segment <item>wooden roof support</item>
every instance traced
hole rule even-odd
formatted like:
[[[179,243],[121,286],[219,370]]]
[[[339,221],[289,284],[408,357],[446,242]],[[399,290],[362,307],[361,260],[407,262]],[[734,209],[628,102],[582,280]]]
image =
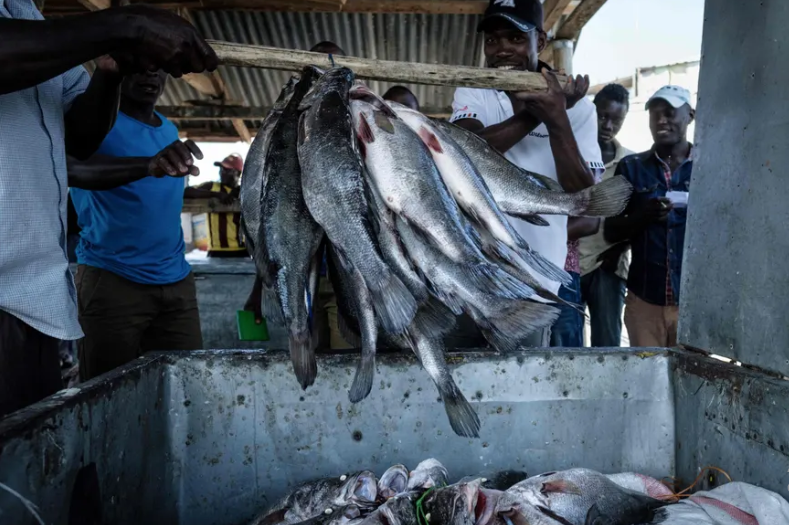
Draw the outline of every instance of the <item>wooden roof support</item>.
[[[445,14],[482,14],[488,6],[488,0],[201,0],[197,1],[193,0],[173,1],[164,0],[159,2],[154,1],[153,5],[170,9],[187,8],[194,10],[239,9],[254,11],[322,12],[367,13]]]
[[[261,120],[266,117],[270,109],[269,107],[227,106],[158,106],[157,110],[169,119],[183,121],[202,120],[206,121],[229,120]],[[451,107],[423,107],[422,112],[430,117],[447,118],[452,112]]]
[[[556,33],[556,39],[566,39],[577,40],[580,35],[582,29],[604,4],[607,0],[583,0],[573,11],[562,24]]]
[[[78,0],[80,4],[84,6],[87,9],[91,11],[95,11],[109,8],[111,5],[110,0]]]
[[[548,32],[554,28],[554,27],[559,21],[561,17],[572,1],[573,0],[545,0],[543,5],[544,13],[544,22],[543,26],[545,31]]]

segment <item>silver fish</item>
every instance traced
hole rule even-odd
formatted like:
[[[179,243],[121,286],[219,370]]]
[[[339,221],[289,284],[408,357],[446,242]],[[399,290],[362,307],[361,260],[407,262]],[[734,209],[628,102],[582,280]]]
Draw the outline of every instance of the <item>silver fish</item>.
[[[636,524],[649,522],[654,511],[667,503],[619,486],[602,474],[588,469],[572,469],[564,471],[542,474],[523,481],[510,488],[506,492],[523,502],[539,508],[543,507],[566,519],[571,525],[584,525],[592,507],[596,505],[598,513],[617,523]]]
[[[555,513],[549,509],[542,507],[535,507],[529,504],[520,502],[506,493],[504,493],[499,499],[492,518],[485,521],[479,522],[475,525],[573,525],[569,521]]]
[[[306,202],[313,217],[324,229],[330,241],[362,275],[372,296],[376,315],[385,331],[398,334],[411,323],[417,308],[416,301],[407,288],[382,259],[372,229],[363,164],[356,143],[349,106],[348,92],[353,82],[353,74],[348,68],[336,68],[325,73],[302,105],[306,110],[301,118],[298,149],[302,172],[302,186]]]
[[[403,464],[398,464],[388,468],[378,481],[378,498],[389,499],[406,491],[409,475],[408,469]]]
[[[416,525],[419,521],[417,517],[415,505],[421,494],[414,492],[404,492],[389,499],[360,523],[366,525]]]
[[[326,509],[338,509],[353,505],[363,508],[371,508],[375,503],[377,496],[377,481],[374,474],[369,471],[363,471],[337,477],[321,479],[303,484],[262,515],[255,519],[250,525],[296,524],[311,519],[326,513]]]
[[[311,217],[302,192],[302,174],[297,153],[298,139],[299,104],[317,77],[317,72],[306,67],[290,100],[272,131],[263,174],[264,182],[260,200],[261,212],[260,234],[256,242],[256,265],[263,271],[265,315],[276,322],[275,307],[280,311],[279,318],[288,330],[290,354],[295,373],[300,384],[305,389],[314,382],[317,372],[310,322],[312,301],[309,296],[310,272],[313,260],[323,237],[321,226]]]
[[[415,469],[410,472],[407,487],[408,491],[421,490],[425,490],[436,487],[442,487],[448,485],[448,471],[439,461],[434,458],[429,458],[419,463]]]
[[[387,102],[397,115],[418,135],[428,148],[443,180],[452,196],[473,222],[487,230],[497,241],[524,258],[529,267],[558,282],[569,283],[570,279],[566,272],[532,250],[513,228],[508,219],[504,216],[478,170],[463,150],[453,139],[438,128],[435,123],[422,113],[393,102]],[[509,250],[501,249],[499,255],[507,259]]]
[[[476,413],[455,382],[446,363],[443,343],[440,337],[428,337],[419,320],[421,309],[413,324],[409,327],[404,335],[391,337],[399,348],[411,348],[434,383],[441,397],[451,427],[456,434],[463,437],[479,437],[480,422]]]
[[[250,147],[245,163],[240,185],[241,225],[249,255],[257,262],[258,258],[255,253],[255,244],[259,236],[261,221],[261,196],[265,180],[265,162],[271,140],[271,134],[285,108],[292,96],[299,77],[294,75],[289,79],[272,108],[264,120]],[[277,311],[277,317],[281,317],[281,312]],[[264,267],[259,273],[266,273]]]
[[[329,249],[329,271],[337,297],[341,332],[346,339],[351,339],[351,334],[360,333],[361,358],[358,364],[352,385],[349,391],[349,399],[352,403],[356,403],[368,396],[371,390],[374,376],[376,349],[378,333],[372,298],[362,275],[339,251],[332,246]]]
[[[436,489],[427,494],[422,502],[422,507],[430,523],[445,525],[476,525],[477,510],[479,490],[479,485],[477,481],[465,483],[460,483],[446,487]]]
[[[484,286],[492,292],[510,296],[527,297],[533,292],[515,279],[509,278],[487,261],[474,241],[463,227],[459,209],[446,188],[436,167],[423,143],[413,131],[384,105],[384,110],[366,101],[370,98],[365,91],[357,88],[353,97],[369,97],[352,101],[354,123],[373,190],[377,191],[383,203],[398,217],[405,220],[429,238],[434,245],[450,259],[464,266],[467,273],[480,280],[488,281]]]
[[[566,193],[558,183],[549,178],[522,169],[491,148],[484,139],[469,131],[447,122],[435,123],[462,148],[479,170],[501,210],[510,215],[538,224],[548,224],[543,220],[534,217],[538,214],[555,214],[571,216],[608,217],[617,215],[625,209],[633,190],[632,185],[623,177],[615,177],[578,192]]]
[[[430,283],[434,292],[440,299],[456,313],[465,312],[472,317],[491,344],[499,350],[508,351],[517,349],[521,341],[536,330],[551,325],[558,316],[559,310],[551,306],[527,300],[509,299],[492,295],[482,288],[465,272],[463,267],[453,262],[432,246],[411,227],[398,219],[398,230],[411,258]]]

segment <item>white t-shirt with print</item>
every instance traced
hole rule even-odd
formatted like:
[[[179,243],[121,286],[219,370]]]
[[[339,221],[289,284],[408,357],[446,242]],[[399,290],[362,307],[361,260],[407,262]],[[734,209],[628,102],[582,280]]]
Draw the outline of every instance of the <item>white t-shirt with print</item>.
[[[464,119],[476,119],[486,127],[503,122],[514,115],[512,104],[505,92],[487,89],[458,88],[454,94],[452,122]],[[567,217],[559,215],[545,215],[541,216],[549,222],[549,226],[536,226],[516,218],[510,218],[510,222],[532,249],[560,268],[564,268],[567,251]],[[505,157],[521,168],[558,180],[547,128],[541,123],[527,136],[507,151]],[[597,140],[597,118],[595,106],[588,98],[584,98],[567,111],[571,126],[581,154],[593,172],[604,169],[601,152]],[[535,271],[535,275],[547,290],[556,293],[559,288],[559,283],[546,278]]]

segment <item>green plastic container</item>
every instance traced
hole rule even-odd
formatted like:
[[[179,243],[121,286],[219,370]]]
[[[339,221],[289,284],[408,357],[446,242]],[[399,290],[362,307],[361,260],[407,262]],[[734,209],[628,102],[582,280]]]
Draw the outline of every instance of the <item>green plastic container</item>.
[[[254,312],[242,310],[237,312],[237,323],[239,340],[244,341],[269,341],[269,334],[267,328],[266,320],[264,318],[260,324],[256,324]]]

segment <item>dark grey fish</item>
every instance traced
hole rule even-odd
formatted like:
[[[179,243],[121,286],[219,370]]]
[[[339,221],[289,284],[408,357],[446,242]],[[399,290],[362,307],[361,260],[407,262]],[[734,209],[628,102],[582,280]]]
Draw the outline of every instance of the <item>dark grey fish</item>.
[[[250,525],[296,524],[326,514],[327,509],[341,509],[351,505],[366,509],[374,506],[377,496],[377,481],[374,474],[369,471],[362,471],[354,474],[322,479],[303,484],[262,515],[254,520]]]
[[[483,472],[475,476],[468,476],[461,479],[460,482],[466,482],[476,480],[480,480],[480,487],[500,491],[505,491],[514,485],[528,478],[528,474],[524,471],[514,470],[500,470],[496,471]]]
[[[563,471],[547,473],[527,479],[505,491],[523,502],[538,508],[546,508],[567,520],[571,525],[585,525],[591,509],[596,506],[596,513],[615,524],[630,525],[648,522],[654,511],[667,503],[621,487],[602,474],[588,469],[572,469]]]
[[[477,481],[466,483],[460,483],[445,487],[436,489],[428,493],[422,501],[422,507],[429,523],[445,525],[476,525],[479,485]]]
[[[350,330],[357,329],[361,336],[361,358],[358,364],[352,385],[349,391],[349,399],[352,403],[356,403],[367,397],[371,391],[374,375],[377,338],[378,335],[372,297],[361,273],[337,250],[332,245],[329,249],[330,273],[337,299],[340,312],[341,328],[344,335]]]
[[[415,469],[410,472],[407,487],[409,491],[425,490],[436,487],[442,487],[448,485],[448,473],[446,468],[439,461],[434,458],[429,458],[419,463]]]
[[[283,110],[290,100],[299,77],[293,75],[283,88],[278,98],[263,122],[250,147],[245,163],[240,185],[240,201],[242,217],[241,225],[245,238],[245,243],[250,255],[256,262],[263,259],[256,256],[255,247],[259,235],[261,222],[261,195],[263,191],[265,180],[265,164],[273,130],[279,120]],[[281,313],[277,307],[276,317],[281,319]],[[264,267],[257,270],[261,274],[266,272]]]
[[[306,202],[313,217],[324,229],[330,241],[363,277],[372,296],[376,315],[385,331],[398,334],[411,323],[417,308],[415,299],[407,288],[382,259],[372,228],[363,164],[359,155],[351,118],[348,93],[353,81],[353,74],[348,68],[335,68],[325,73],[303,105],[306,109],[301,118],[298,149],[302,172],[302,186]]]
[[[536,214],[555,214],[573,216],[609,217],[619,214],[625,209],[633,190],[632,185],[623,177],[615,177],[581,191],[567,194],[558,183],[549,178],[519,168],[493,149],[482,139],[475,134],[448,122],[441,122],[436,125],[455,140],[462,148],[479,170],[498,205],[506,213],[537,224],[547,224]]]
[[[418,521],[416,511],[416,503],[420,496],[419,492],[404,492],[389,499],[360,523],[366,525],[417,525]]]
[[[310,269],[323,236],[322,228],[312,217],[306,205],[302,191],[302,175],[298,155],[298,138],[299,104],[319,74],[313,68],[305,68],[290,100],[272,131],[264,166],[260,234],[256,242],[256,265],[263,271],[261,275],[264,283],[264,303],[267,315],[279,305],[280,317],[288,331],[290,354],[295,373],[302,388],[306,388],[313,383],[317,373],[317,367],[311,334],[310,317],[312,302],[310,295]]]
[[[520,343],[534,331],[553,324],[560,311],[552,306],[523,299],[515,300],[492,295],[480,286],[464,271],[463,267],[446,257],[429,243],[411,227],[398,219],[398,232],[412,259],[431,285],[432,291],[449,307],[456,313],[466,312],[477,324],[490,343],[499,350],[508,351],[517,349]]]

